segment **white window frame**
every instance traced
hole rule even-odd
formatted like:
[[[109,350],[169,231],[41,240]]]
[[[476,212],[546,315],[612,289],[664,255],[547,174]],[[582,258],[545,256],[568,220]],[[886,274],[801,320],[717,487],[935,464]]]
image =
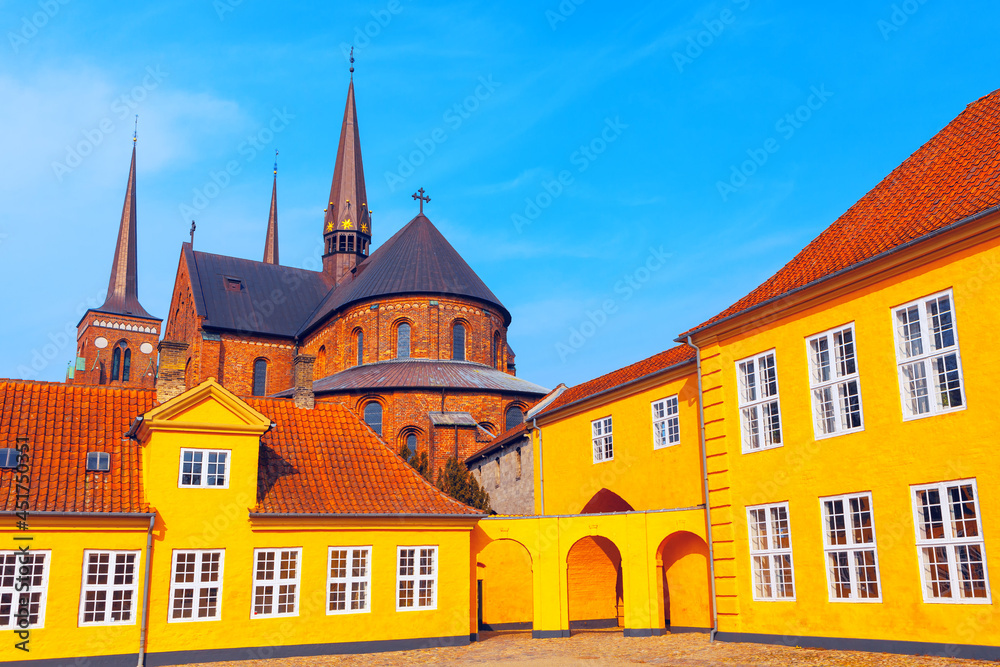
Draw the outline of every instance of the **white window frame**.
[[[962,367],[954,295],[950,288],[892,308],[891,313],[896,349],[897,366],[903,421],[923,418],[966,409],[967,403]],[[933,317],[928,315],[928,305],[947,297],[950,307],[951,331],[954,343],[934,348]],[[945,373],[955,373],[961,405],[947,406],[943,404],[941,387],[937,382],[941,374],[933,370],[932,365],[954,355],[956,368]],[[916,308],[916,318],[913,322],[918,326],[919,351],[913,351],[899,320],[901,314]],[[922,372],[922,377],[911,380],[908,373],[909,368]],[[926,410],[915,409],[921,397],[926,400]],[[922,388],[918,385],[922,379],[924,396],[913,395]]]
[[[81,584],[81,593],[78,620],[79,626],[136,625],[136,612],[141,604],[138,596],[139,582],[139,574],[141,567],[141,550],[83,550],[83,568]],[[106,583],[87,583],[91,573],[89,569],[91,556],[103,556],[108,556]],[[85,620],[87,612],[87,593],[104,594],[104,620]],[[111,620],[116,593],[122,594],[131,593],[130,603],[129,620]],[[118,563],[119,559],[127,559],[130,555],[133,559],[131,565],[132,584],[118,584],[114,582],[119,564],[124,566],[128,563]]]
[[[31,550],[24,552],[17,550],[0,551],[0,596],[9,594],[11,598],[10,605],[10,612],[0,617],[0,630],[10,629],[15,631],[22,630],[44,628],[48,586],[51,567],[51,550]],[[35,566],[34,559],[42,556],[40,583],[37,587],[31,581],[28,590],[16,590],[21,578],[20,570],[22,557],[26,555],[31,557]],[[37,603],[38,607],[37,622],[21,628],[18,624],[17,613],[20,606],[20,596],[26,592],[30,595],[39,591]],[[12,573],[8,573],[8,569],[12,565],[14,569]]]
[[[221,620],[222,614],[225,549],[176,549],[172,552],[170,576],[170,587],[167,611],[168,622],[178,623],[193,622],[209,622]],[[191,582],[177,582],[177,559],[182,554],[195,554],[194,569],[195,580]],[[190,618],[174,617],[174,606],[178,591],[193,589],[192,602],[192,614]],[[208,598],[207,590],[216,589],[215,597],[216,601],[214,616],[199,617],[200,603],[203,598]],[[206,556],[218,554],[218,572],[216,580],[211,580],[206,581],[202,579]]]
[[[825,497],[820,498],[825,564],[830,602],[850,602],[877,603],[882,601],[882,583],[878,558],[877,541],[874,523],[874,514],[871,492],[865,492]],[[863,597],[859,569],[870,565],[866,563],[859,564],[859,556],[870,554],[875,576],[874,582],[878,594],[873,597]],[[838,596],[834,569],[848,569],[848,579],[846,583],[850,593],[846,596]],[[831,528],[831,521],[837,515],[831,515],[829,504],[841,503],[843,525],[835,524]],[[832,564],[830,558],[846,554],[847,565]],[[831,540],[831,531],[843,531],[843,542]],[[864,526],[860,515],[868,514],[868,526]],[[870,541],[865,541],[865,528],[870,530]],[[861,501],[867,501],[867,510],[862,509]],[[857,512],[852,506],[852,501],[858,504]],[[857,539],[860,530],[861,540]]]
[[[366,613],[371,613],[371,596],[372,546],[353,547],[343,546],[332,546],[328,548],[327,571],[327,615],[334,615]],[[333,569],[333,554],[336,552],[346,551],[345,576],[341,577],[334,577],[332,573]],[[341,610],[332,609],[332,588],[334,584],[344,584],[344,602],[345,608]],[[362,576],[355,574],[354,564],[359,553],[364,553],[365,563],[365,572]],[[362,607],[356,609],[352,608],[355,601],[354,596],[359,587],[364,589],[364,603]]]
[[[613,431],[612,416],[609,415],[592,421],[592,451],[594,464],[607,461],[614,460],[613,439]]]
[[[855,328],[853,322],[806,338],[814,432],[817,440],[864,430],[864,421],[862,395],[860,385]],[[851,412],[844,404],[851,398],[850,386],[854,384],[858,418],[860,422],[857,426],[848,426],[846,421]],[[845,344],[837,345],[838,334],[842,340],[845,333],[850,335],[850,358],[846,358],[842,351]],[[821,364],[817,356],[822,353],[826,353],[826,364]],[[833,419],[833,429],[828,431],[828,422]],[[826,392],[831,393],[827,402],[822,395]],[[854,364],[851,372],[849,363]],[[825,350],[818,349],[825,344]],[[830,407],[824,408],[825,402]]]
[[[254,549],[253,561],[250,618],[254,619],[298,616],[301,594],[302,548],[260,548]],[[257,612],[258,588],[272,588],[270,605],[271,611]],[[270,574],[271,578],[261,578],[260,559],[267,555],[272,555]],[[282,561],[291,556],[294,562],[294,576],[283,576]],[[277,612],[281,595],[291,595],[291,611]],[[286,589],[284,593],[280,592],[283,586]]]
[[[795,601],[796,597],[789,505],[787,501],[746,507],[750,558],[752,595],[755,601]],[[788,561],[789,582],[792,590],[791,595],[778,595],[779,581],[778,572],[785,570],[775,565],[775,557],[787,557]],[[764,512],[765,518],[763,538],[765,548],[755,546],[754,528],[758,526],[755,512]],[[780,520],[780,513],[784,510],[784,522],[787,529],[787,546],[782,546],[778,540],[781,536],[774,528],[772,521]],[[771,588],[771,595],[758,594],[758,582]],[[763,582],[763,571],[760,560],[767,559],[766,572],[768,577],[767,582]]]
[[[397,546],[397,552],[396,611],[400,612],[409,611],[432,610],[437,608],[438,570],[438,546],[424,545],[422,546]],[[420,594],[421,583],[430,582],[431,599],[429,604],[420,605]],[[411,593],[410,598],[412,605],[400,605],[404,582],[409,583]],[[430,556],[430,573],[421,572],[421,559]],[[404,552],[412,551],[413,564],[409,566],[404,564]]]
[[[737,384],[741,431],[741,446],[744,454],[783,446],[783,441],[779,386],[777,375],[776,352],[773,348],[740,360],[736,361]],[[765,395],[761,392],[760,371],[762,361],[766,363],[769,358],[774,372],[774,393]],[[777,419],[777,427],[775,431],[762,429],[764,418],[763,413],[765,409],[772,410],[770,417]],[[749,364],[754,364],[749,374],[747,369]],[[752,372],[752,387],[749,381]],[[777,439],[773,438],[776,432]],[[755,439],[758,444],[754,446]]]
[[[989,578],[982,526],[981,510],[976,478],[910,486],[911,492],[917,552],[924,603],[949,604],[992,604]],[[962,597],[963,588],[960,573],[959,556],[960,548],[978,546],[982,560],[985,597]],[[955,529],[954,504],[950,502],[948,490],[971,485],[977,535],[972,538],[957,536]],[[932,582],[928,580],[928,566],[925,561],[925,549],[940,548],[945,549],[949,578],[949,590],[959,594],[948,597],[934,597],[932,590]],[[937,491],[941,512],[942,536],[938,538],[927,538],[922,531],[921,505],[918,499],[920,492]]]
[[[651,403],[653,430],[654,449],[660,449],[680,444],[679,411],[679,396],[675,394]]]
[[[181,448],[178,472],[178,488],[185,488],[228,489],[232,462],[232,451],[221,449]],[[198,484],[184,484],[184,457],[186,453],[200,453],[203,457],[199,463],[201,470]],[[224,485],[209,485],[207,481],[209,474],[208,465],[218,465],[218,463],[212,464],[207,459],[210,454],[225,454],[226,458],[224,473]]]

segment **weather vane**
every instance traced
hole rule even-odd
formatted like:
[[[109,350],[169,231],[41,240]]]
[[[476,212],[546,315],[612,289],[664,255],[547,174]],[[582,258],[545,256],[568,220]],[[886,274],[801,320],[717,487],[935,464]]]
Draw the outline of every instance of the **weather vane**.
[[[196,224],[194,220],[192,220],[190,230],[191,244],[193,248],[195,230],[196,232]]]
[[[352,76],[353,79],[354,65],[355,60],[353,54],[354,48],[353,44],[350,53],[350,72]]]
[[[275,157],[274,166],[273,171],[274,169],[274,175],[278,174],[277,173],[277,158],[279,153],[277,149],[275,151]]]
[[[138,114],[137,115],[136,113],[135,118],[134,132],[133,139],[134,144],[137,140],[137,130]]]

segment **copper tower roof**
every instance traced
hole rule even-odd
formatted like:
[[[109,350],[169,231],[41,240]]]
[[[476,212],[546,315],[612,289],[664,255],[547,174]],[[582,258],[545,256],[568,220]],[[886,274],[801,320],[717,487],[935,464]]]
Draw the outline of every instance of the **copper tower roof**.
[[[136,148],[134,142],[128,181],[118,236],[106,300],[104,304],[96,310],[104,313],[126,315],[152,319],[159,319],[152,316],[140,305],[137,294],[136,203]]]
[[[328,206],[325,213],[323,234],[327,234],[339,229],[352,229],[371,236],[371,226],[364,178],[353,83],[353,78],[349,86]]]
[[[276,175],[277,171],[275,167],[270,209],[267,229],[263,262],[270,264],[279,264],[278,237],[277,205],[276,200]]]

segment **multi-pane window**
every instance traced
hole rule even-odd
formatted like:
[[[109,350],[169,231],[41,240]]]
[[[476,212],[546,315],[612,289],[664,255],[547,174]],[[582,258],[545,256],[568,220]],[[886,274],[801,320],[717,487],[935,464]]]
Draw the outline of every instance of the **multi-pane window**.
[[[871,494],[863,493],[821,499],[824,533],[824,544],[830,600],[880,601],[881,597],[879,585],[879,571],[872,514]]]
[[[138,570],[140,555],[139,551],[97,551],[85,550],[79,621],[81,625],[97,624],[104,625],[134,624],[138,593]]]
[[[267,374],[268,361],[264,359],[258,359],[254,361],[252,380],[252,396],[266,396]]]
[[[593,462],[595,463],[613,459],[613,448],[612,419],[611,416],[592,421]]]
[[[807,343],[808,350],[814,426],[814,433],[817,438],[856,431],[863,429],[862,407],[853,324],[810,337]]]
[[[228,488],[229,468],[229,458],[230,452],[226,450],[207,450],[181,449],[181,458],[179,482],[180,487]]]
[[[298,598],[301,550],[297,549],[255,550],[254,583],[252,617],[295,616],[298,612],[297,602]]]
[[[21,609],[26,609],[28,628],[41,628],[44,624],[50,556],[50,551],[30,551],[25,553],[18,551],[0,551],[0,628],[20,629],[18,614]]]
[[[772,600],[795,599],[792,552],[787,503],[747,507],[753,584],[753,599],[758,600]]]
[[[952,291],[948,290],[893,309],[896,341],[896,351],[904,418],[914,418],[962,408],[965,404],[960,356],[954,315]]]
[[[917,547],[925,602],[973,602],[990,603],[990,597],[976,483],[974,479],[910,487],[913,493]]]
[[[510,406],[505,413],[505,426],[506,430],[511,430],[524,422],[524,414],[520,407],[516,406]]]
[[[382,424],[383,410],[381,405],[378,402],[372,401],[365,405],[364,412],[364,421],[378,436],[382,436]]]
[[[421,547],[398,547],[397,593],[397,610],[436,609],[437,547],[423,546]]]
[[[371,547],[331,547],[329,551],[328,595],[328,614],[370,612],[371,556]]]
[[[460,323],[455,323],[453,327],[452,360],[457,360],[464,361],[466,357],[466,331],[464,325]]]
[[[654,449],[679,444],[680,440],[679,425],[679,415],[678,396],[675,395],[661,400],[652,402],[652,411],[654,442]]]
[[[174,550],[173,555],[170,592],[170,622],[219,620],[220,619],[224,563],[224,550]]]
[[[781,446],[782,441],[779,396],[774,350],[737,362],[739,402],[741,416],[742,448],[745,452]]]

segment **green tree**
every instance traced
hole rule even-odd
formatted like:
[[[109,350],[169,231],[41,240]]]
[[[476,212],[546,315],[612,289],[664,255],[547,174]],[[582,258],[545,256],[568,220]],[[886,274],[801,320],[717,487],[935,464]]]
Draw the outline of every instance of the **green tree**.
[[[428,455],[426,451],[419,453],[414,450],[410,450],[404,442],[401,446],[399,454],[403,459],[432,484],[433,482],[430,469],[430,464]]]
[[[473,475],[455,458],[450,457],[443,468],[438,472],[437,486],[440,490],[459,501],[476,508],[487,512],[491,512],[489,496],[484,488],[480,486]]]

